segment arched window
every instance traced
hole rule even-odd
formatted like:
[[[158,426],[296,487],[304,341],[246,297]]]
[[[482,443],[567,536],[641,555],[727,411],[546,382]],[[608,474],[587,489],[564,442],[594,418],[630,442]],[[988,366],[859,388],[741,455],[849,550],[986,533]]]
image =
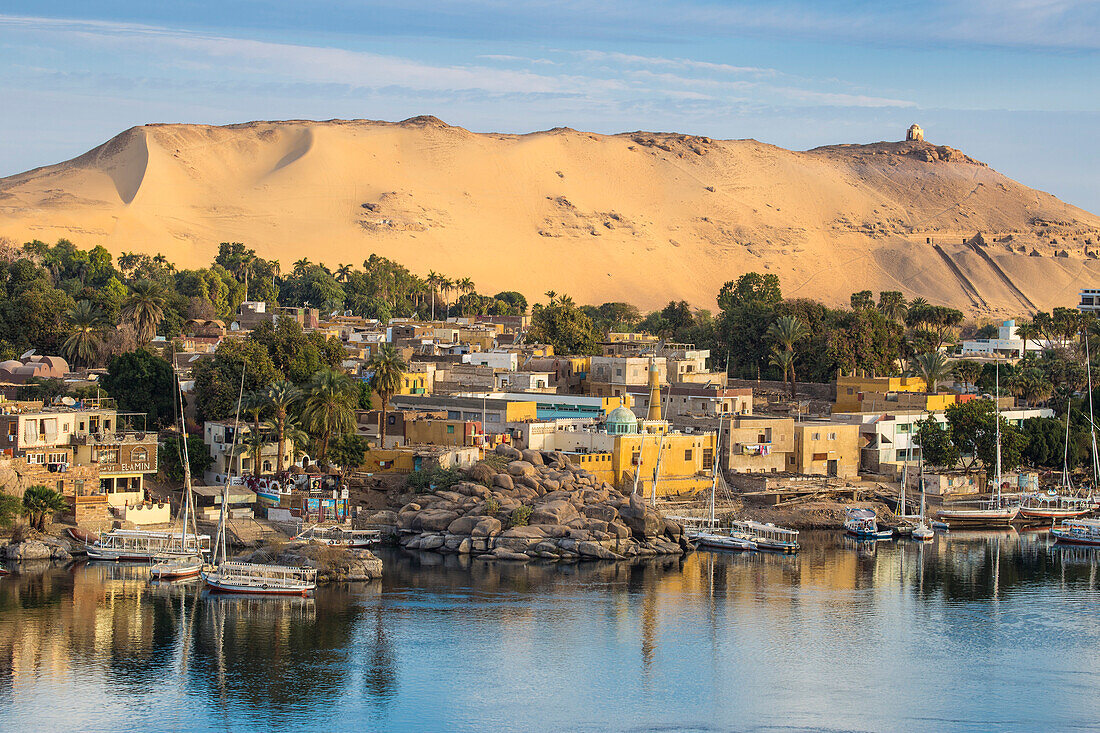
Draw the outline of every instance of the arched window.
[[[137,463],[138,462],[144,462],[148,460],[148,451],[144,448],[134,448],[131,453],[131,462]]]

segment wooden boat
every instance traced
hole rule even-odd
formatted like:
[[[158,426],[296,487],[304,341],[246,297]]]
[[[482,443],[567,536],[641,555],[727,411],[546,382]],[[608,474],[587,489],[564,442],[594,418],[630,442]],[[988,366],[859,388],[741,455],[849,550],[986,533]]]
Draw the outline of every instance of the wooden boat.
[[[1093,502],[1092,497],[1078,497],[1057,493],[1041,494],[1028,494],[1020,506],[1019,515],[1023,519],[1046,520],[1071,519],[1084,516],[1093,510]]]
[[[935,534],[934,530],[928,525],[926,517],[926,503],[925,486],[923,468],[923,446],[920,453],[919,471],[920,497],[919,512],[917,518],[917,524],[911,527],[908,536],[912,539],[922,542],[933,541]]]
[[[756,546],[760,550],[788,553],[796,553],[800,548],[797,539],[799,532],[796,530],[780,527],[770,523],[763,523],[752,521],[732,522],[731,534],[739,534],[752,539]]]
[[[201,574],[207,586],[216,591],[241,594],[286,595],[306,596],[316,588],[316,568],[292,567],[228,561],[224,561],[218,565],[204,570]]]
[[[1055,544],[1061,544],[1085,546],[1100,546],[1100,520],[1094,519],[1068,519],[1062,521],[1060,525],[1051,529],[1051,534],[1055,539]]]
[[[70,527],[65,530],[70,538],[82,544],[93,544],[99,542],[101,539],[97,533],[83,529],[79,527]]]
[[[320,543],[332,546],[340,546],[352,549],[365,549],[381,541],[381,534],[380,530],[350,529],[334,526],[313,525],[300,531],[293,539]]]
[[[154,563],[150,569],[150,575],[155,580],[166,581],[193,578],[199,575],[205,563],[201,556],[166,556],[162,555],[156,557]]]
[[[753,539],[728,534],[708,532],[700,532],[691,539],[697,547],[704,548],[743,551],[754,551],[759,549],[756,543]]]
[[[102,536],[98,542],[84,546],[89,559],[116,561],[152,561],[160,555],[182,556],[191,556],[209,551],[211,539],[209,535],[197,535],[193,533],[180,534],[164,531],[130,530],[112,530]]]
[[[876,513],[871,509],[856,507],[847,507],[844,528],[849,535],[862,540],[878,540],[889,539],[893,537],[893,529],[879,530]]]

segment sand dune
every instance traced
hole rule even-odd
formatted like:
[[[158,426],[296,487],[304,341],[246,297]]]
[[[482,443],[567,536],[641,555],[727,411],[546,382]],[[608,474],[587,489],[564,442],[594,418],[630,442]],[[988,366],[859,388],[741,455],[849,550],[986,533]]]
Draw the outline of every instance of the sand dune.
[[[579,303],[627,300],[648,308],[676,298],[711,309],[721,283],[749,270],[778,273],[786,293],[841,303],[856,289],[896,289],[978,314],[1013,314],[1075,302],[1077,288],[1100,283],[1100,218],[1007,178],[962,153],[925,143],[841,144],[798,153],[751,140],[727,141],[673,134],[626,133],[609,137],[561,128],[524,135],[476,134],[423,116],[399,123],[364,121],[260,122],[229,126],[153,125],[133,128],[74,160],[0,179],[0,235],[18,240],[70,238],[82,246],[102,244],[112,251],[162,252],[184,267],[206,264],[221,241],[242,241],[285,266],[302,257],[327,263],[360,262],[373,252],[396,259],[422,275],[430,269],[473,278],[482,293],[513,287],[534,298],[549,289],[571,294]],[[976,248],[962,243],[980,231],[987,245]]]

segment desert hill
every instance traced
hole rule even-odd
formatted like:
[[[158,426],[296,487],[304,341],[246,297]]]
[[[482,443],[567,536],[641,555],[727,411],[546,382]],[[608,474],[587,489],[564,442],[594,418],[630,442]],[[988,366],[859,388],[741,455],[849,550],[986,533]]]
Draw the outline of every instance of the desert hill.
[[[649,308],[677,298],[711,309],[721,283],[751,269],[779,274],[785,294],[844,304],[854,289],[897,289],[976,313],[1009,314],[1075,303],[1078,288],[1100,283],[1100,217],[1020,184],[951,148],[920,142],[835,145],[798,153],[752,140],[720,140],[677,134],[638,132],[607,136],[560,128],[523,135],[473,133],[428,116],[395,123],[368,121],[287,121],[218,126],[158,124],[132,128],[76,159],[0,179],[0,236],[16,240],[69,238],[84,247],[102,244],[112,251],[162,252],[182,267],[208,264],[220,241],[242,241],[285,267],[302,256],[331,265],[360,262],[373,252],[395,259],[424,276],[430,269],[474,280],[482,293],[515,288],[536,299],[547,289],[572,295],[579,303],[624,300]]]

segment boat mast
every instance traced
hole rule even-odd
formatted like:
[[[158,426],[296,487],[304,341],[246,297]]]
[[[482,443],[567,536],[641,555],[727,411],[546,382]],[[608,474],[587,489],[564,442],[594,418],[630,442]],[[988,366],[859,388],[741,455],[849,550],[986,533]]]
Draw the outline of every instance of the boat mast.
[[[897,510],[895,514],[900,517],[905,517],[907,512],[906,501],[907,479],[907,473],[908,461],[910,458],[913,445],[912,432],[910,432],[910,438],[903,467],[901,481],[900,498]]]
[[[710,511],[710,528],[713,529],[716,523],[715,510],[715,497],[719,471],[721,437],[722,431],[722,417],[719,415],[719,423],[714,452],[714,459],[712,469],[713,475],[709,509]]]
[[[180,419],[181,441],[183,445],[183,462],[184,482],[185,486],[181,532],[181,552],[185,553],[187,549],[186,540],[189,518],[194,527],[193,533],[195,537],[196,551],[201,553],[201,549],[198,545],[198,533],[193,501],[193,497],[189,456],[188,439],[185,420],[181,381],[173,358],[173,365],[176,381]]]
[[[918,461],[918,480],[920,487],[920,498],[919,521],[921,526],[925,526],[925,494],[923,466],[923,445],[921,445]]]
[[[656,492],[660,467],[663,452],[664,434],[662,434],[659,441],[657,461],[655,466],[651,491],[651,505],[655,507],[656,505]]]
[[[1068,492],[1072,490],[1071,478],[1068,466],[1068,448],[1070,436],[1070,417],[1072,405],[1072,393],[1070,390],[1067,394],[1066,426],[1064,446],[1063,466],[1062,477],[1062,488]]]
[[[1100,460],[1098,456],[1093,409],[1092,389],[1091,378],[1091,367],[1089,350],[1088,333],[1086,328],[1084,336],[1086,360],[1086,370],[1088,393],[1090,431],[1093,475],[1094,475],[1093,487],[1093,491],[1096,491],[1097,484],[1100,480]]]
[[[639,477],[643,461],[644,445],[645,436],[644,434],[640,436],[639,445],[638,463],[634,470],[634,477],[632,495],[637,495],[638,491]]]
[[[217,554],[220,549],[222,562],[227,561],[226,538],[226,528],[227,508],[229,497],[229,490],[236,453],[237,440],[240,432],[239,417],[242,402],[245,377],[245,364],[242,363],[242,373],[238,401],[235,414],[234,427],[234,437],[230,453],[230,461],[223,487],[222,498],[216,542],[214,564],[217,565]]]
[[[996,445],[996,470],[995,474],[996,484],[996,488],[995,493],[997,501],[997,506],[1000,506],[1001,490],[1001,476],[1002,464],[999,405],[999,363],[995,365],[995,423]]]

